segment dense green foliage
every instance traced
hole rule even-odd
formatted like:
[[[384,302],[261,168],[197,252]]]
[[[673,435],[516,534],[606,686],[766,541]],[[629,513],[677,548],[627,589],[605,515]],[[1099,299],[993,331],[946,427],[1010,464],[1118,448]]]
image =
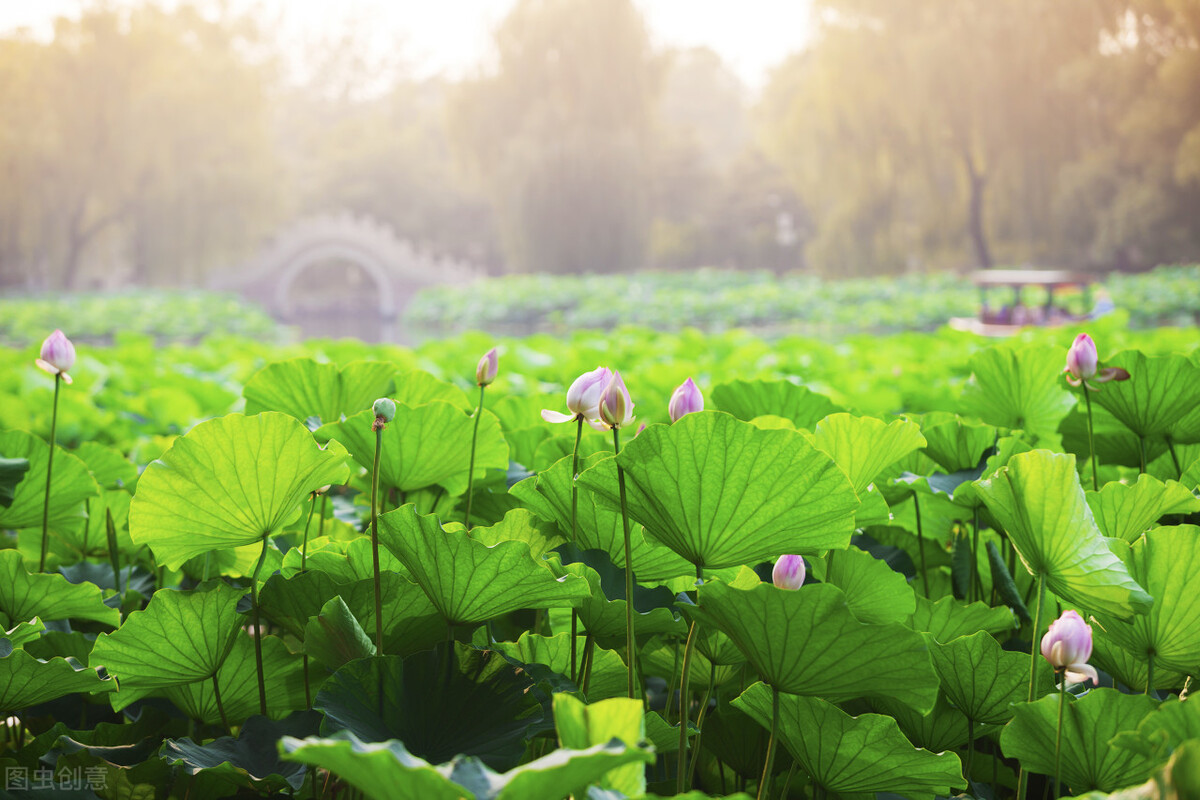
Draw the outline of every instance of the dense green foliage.
[[[1200,706],[1181,697],[1200,664],[1200,617],[1188,589],[1200,576],[1200,359],[1196,328],[1129,330],[1115,314],[1091,326],[1103,359],[1133,373],[1095,394],[1098,476],[1093,485],[1081,395],[1061,377],[1069,331],[1031,330],[1000,346],[958,331],[820,340],[638,329],[493,341],[479,333],[409,349],[347,341],[281,345],[227,336],[184,347],[129,334],[110,347],[82,346],[59,400],[52,479],[46,495],[54,379],[33,367],[34,347],[0,353],[0,465],[0,522],[0,768],[60,788],[86,773],[93,781],[80,797],[332,796],[351,787],[369,798],[633,798],[655,796],[861,797],[881,793],[919,800],[946,797],[1036,797],[1060,774],[1067,793],[1112,792],[1149,781],[1183,782],[1200,733]],[[551,425],[538,412],[563,408],[566,385],[600,361],[622,370],[645,430],[602,435],[583,425],[578,480],[571,479],[575,424]],[[1036,646],[1059,604],[1092,618],[1101,689],[1072,683],[1060,696]],[[689,375],[702,387],[707,407],[670,423],[666,398]],[[788,552],[806,557],[809,580],[795,591],[771,585],[771,561]],[[500,371],[478,412],[473,363],[492,344],[500,348]],[[381,428],[370,408],[378,395],[394,399],[396,415]],[[38,568],[44,498],[49,560]],[[1058,714],[1065,714],[1061,767],[1054,759]]]

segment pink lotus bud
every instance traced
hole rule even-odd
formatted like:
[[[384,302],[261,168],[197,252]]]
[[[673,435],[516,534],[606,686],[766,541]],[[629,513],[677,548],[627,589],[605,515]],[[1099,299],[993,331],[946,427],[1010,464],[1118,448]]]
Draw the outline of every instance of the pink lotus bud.
[[[592,421],[598,419],[598,406],[601,394],[612,376],[612,371],[605,367],[599,367],[578,377],[569,388],[567,394],[567,404],[570,414],[562,414],[561,412],[545,409],[541,412],[542,418],[548,422],[556,423],[572,421],[581,418]]]
[[[1075,339],[1068,352],[1065,371],[1077,379],[1087,379],[1093,377],[1096,373],[1098,365],[1098,356],[1095,344],[1091,337],[1085,333],[1081,333]]]
[[[798,555],[783,555],[777,560],[772,572],[773,585],[781,589],[795,590],[800,588],[804,583],[806,575],[806,567],[803,558]]]
[[[632,413],[634,405],[619,373],[614,371],[599,400],[599,418],[604,425],[610,428],[619,428],[627,426],[632,422],[634,418]]]
[[[674,391],[669,402],[669,415],[673,423],[687,414],[702,411],[704,407],[703,395],[690,377]]]
[[[477,385],[482,386],[486,386],[492,383],[496,378],[498,371],[498,356],[496,348],[492,347],[478,362],[476,372]]]
[[[1098,675],[1094,667],[1086,663],[1092,652],[1092,630],[1075,610],[1068,610],[1057,620],[1051,623],[1047,632],[1041,640],[1041,653],[1056,671],[1065,671],[1067,679],[1077,682],[1089,679],[1098,684]]]
[[[56,330],[46,338],[42,345],[39,358],[35,360],[35,364],[40,368],[53,375],[61,374],[65,382],[71,383],[71,377],[65,373],[75,364],[76,355],[74,346],[61,330]]]

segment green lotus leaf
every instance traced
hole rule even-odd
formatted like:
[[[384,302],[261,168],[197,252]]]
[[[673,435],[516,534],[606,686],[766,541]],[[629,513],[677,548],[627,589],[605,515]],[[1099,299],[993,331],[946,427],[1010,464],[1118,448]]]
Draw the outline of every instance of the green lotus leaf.
[[[410,406],[417,406],[432,402],[446,402],[469,414],[474,412],[477,402],[456,385],[437,378],[432,374],[422,370],[415,369],[398,372],[395,377],[396,390],[392,398],[399,404]]]
[[[463,754],[477,757],[493,768],[516,765],[525,751],[525,741],[532,727],[544,721],[543,699],[526,670],[509,662],[499,653],[456,643],[452,651],[444,645],[406,657],[381,656],[350,662],[332,675],[324,684],[313,705],[326,716],[322,731],[328,733],[344,729],[367,741],[402,740],[416,754],[439,763]]]
[[[1080,800],[1152,800],[1156,798],[1178,798],[1178,800],[1196,800],[1196,787],[1200,785],[1200,740],[1190,740],[1181,744],[1177,750],[1166,763],[1157,769],[1147,782],[1141,785],[1128,787],[1109,793],[1095,791],[1079,795]]]
[[[131,613],[116,632],[98,636],[88,663],[94,667],[103,666],[130,689],[153,689],[207,679],[217,672],[232,648],[243,618],[236,608],[244,592],[215,581],[201,588],[188,592],[166,589],[157,591],[145,609]],[[119,691],[112,699],[118,710],[124,698]]]
[[[28,461],[28,468],[23,477],[14,487],[11,503],[0,505],[0,530],[40,527],[42,523],[46,488],[46,477],[50,448],[42,439],[24,431],[0,431],[0,452],[5,458]],[[55,451],[51,480],[48,516],[51,525],[82,517],[82,502],[98,494],[99,488],[84,462],[59,446]]]
[[[93,478],[102,489],[110,491],[130,487],[136,482],[138,475],[137,467],[127,459],[120,451],[93,441],[84,441],[72,453],[84,462]]]
[[[30,461],[25,458],[8,458],[0,457],[0,508],[10,508],[14,500],[16,488],[21,482],[30,468]]]
[[[890,423],[871,417],[856,417],[846,413],[830,414],[817,423],[814,434],[816,447],[829,455],[848,476],[856,492],[861,496],[868,486],[883,470],[926,444],[919,425],[899,419]]]
[[[931,651],[934,666],[940,678],[942,689],[950,701],[966,716],[977,724],[1004,724],[1012,715],[1012,704],[1022,701],[1027,695],[1029,660],[1024,653],[1003,650],[998,642],[988,633],[981,631],[972,635],[957,638],[946,644],[934,644]]]
[[[903,575],[889,568],[886,563],[855,547],[844,550],[832,550],[822,559],[811,559],[812,573],[818,580],[836,586],[844,592],[850,610],[860,621],[870,623],[906,622],[916,610],[916,599],[912,589]]]
[[[992,425],[967,422],[957,415],[941,412],[934,412],[920,417],[920,430],[926,441],[922,452],[948,473],[953,473],[975,469],[983,459],[986,451],[996,443],[998,432]]]
[[[619,461],[625,471],[629,516],[645,526],[649,534],[691,562],[705,568],[731,567],[771,559],[785,553],[806,553],[848,546],[859,502],[852,486],[834,462],[795,433],[782,430],[762,430],[722,412],[691,413],[669,426],[652,426],[626,446],[617,459],[602,461],[579,476],[579,484],[619,509],[616,468]]]
[[[743,421],[748,421],[763,415],[771,415],[788,419],[798,428],[812,428],[824,417],[844,410],[828,398],[804,386],[784,380],[771,381],[759,380],[752,381],[736,380],[713,387],[710,395],[715,408],[726,412]]]
[[[1157,528],[1147,533],[1144,538],[1125,548],[1124,561],[1134,579],[1155,596],[1155,603],[1147,614],[1137,616],[1127,622],[1101,612],[1095,612],[1096,619],[1114,641],[1134,655],[1144,659],[1152,654],[1156,667],[1191,674],[1200,663],[1200,593],[1196,589],[1196,580],[1200,570],[1200,526],[1183,525]]]
[[[659,677],[678,686],[682,678],[682,665],[681,660],[684,647],[684,638],[670,640],[654,636],[640,651],[641,670],[644,674]],[[724,685],[739,677],[746,659],[737,648],[737,664],[718,664],[711,661],[697,642],[689,669],[688,683],[693,691],[702,691]],[[697,635],[698,641],[702,631],[698,625]],[[676,725],[675,730],[677,736],[679,730]],[[716,632],[720,637],[725,635]]]
[[[0,550],[0,629],[7,629],[19,623],[38,618],[44,621],[71,619],[91,620],[115,627],[119,624],[120,616],[118,610],[105,606],[100,588],[88,583],[72,584],[59,574],[29,573],[18,550]]]
[[[1113,381],[1100,386],[1101,391],[1093,395],[1094,402],[1107,410],[1130,430],[1143,439],[1163,436],[1178,422],[1200,405],[1200,367],[1182,355],[1147,356],[1139,351],[1122,351],[1105,362],[1105,366],[1123,368],[1131,374],[1130,380]]]
[[[965,410],[989,424],[1005,428],[1026,430],[1039,437],[1054,436],[1060,422],[1072,405],[1072,399],[1062,375],[1066,352],[1060,347],[1029,346],[1018,349],[998,346],[988,348],[975,354],[969,362],[974,377],[963,394],[962,403]]]
[[[701,587],[698,607],[681,605],[685,614],[730,636],[767,683],[791,694],[820,695],[835,701],[857,697],[892,696],[922,711],[931,709],[937,697],[937,682],[926,643],[919,634],[899,624],[872,625],[860,622],[851,611],[841,590],[828,584],[810,584],[793,591],[762,584],[746,591],[714,581]]]
[[[569,677],[571,673],[571,638],[569,633],[561,633],[551,637],[539,635],[526,631],[514,642],[496,642],[493,648],[523,663],[545,665],[558,674]],[[627,667],[619,655],[612,650],[592,645],[592,668],[586,696],[589,703],[613,697],[626,697],[627,687]],[[576,665],[577,669],[584,663],[585,637],[581,635],[576,638]],[[584,679],[580,675],[575,683],[581,687]]]
[[[470,531],[471,538],[490,547],[504,541],[519,541],[528,545],[533,558],[537,560],[566,541],[553,522],[546,522],[527,509],[517,508],[507,513],[501,521],[491,526],[475,526]]]
[[[1144,718],[1135,731],[1128,730],[1117,733],[1110,743],[1115,747],[1130,750],[1159,762],[1173,750],[1189,740],[1200,739],[1200,704],[1183,702],[1176,698],[1170,698]]]
[[[915,800],[954,794],[951,789],[963,785],[961,761],[954,753],[934,753],[916,748],[903,736],[894,718],[876,714],[865,714],[853,717],[823,699],[784,694],[779,697],[778,739],[817,784],[827,791],[844,795],[890,792]],[[760,682],[749,687],[732,703],[769,730],[772,720],[772,689]]]
[[[1089,663],[1111,676],[1115,684],[1121,684],[1134,690],[1143,691],[1149,679],[1149,666],[1145,655],[1132,653],[1119,645],[1098,625],[1093,627],[1093,651]],[[1181,673],[1168,670],[1156,665],[1154,672],[1154,689],[1181,689],[1186,676]]]
[[[308,494],[328,484],[343,484],[347,478],[346,452],[338,446],[320,447],[306,428],[294,418],[278,412],[266,412],[250,417],[234,414],[203,422],[177,440],[162,458],[150,464],[141,476],[130,512],[130,534],[135,544],[148,544],[158,559],[172,570],[188,559],[206,552],[254,544],[298,519]]]
[[[1100,464],[1120,465],[1136,468],[1140,466],[1143,450],[1142,440],[1106,409],[1094,402],[1092,406],[1093,416],[1092,441]],[[1074,453],[1083,462],[1089,460],[1091,455],[1088,434],[1088,419],[1085,406],[1081,401],[1064,417],[1059,428],[1064,452]],[[1145,443],[1146,459],[1150,461],[1167,452],[1165,439],[1154,438]],[[1102,385],[1106,388],[1115,384],[1109,383]],[[1173,473],[1168,477],[1176,477],[1177,473]]]
[[[282,412],[304,422],[312,416],[323,422],[332,422],[371,407],[375,399],[392,393],[395,366],[387,362],[355,361],[340,369],[336,364],[318,362],[310,358],[298,358],[267,365],[252,376],[243,389],[247,416],[267,411]]]
[[[645,739],[645,716],[643,703],[640,699],[614,698],[586,703],[566,694],[556,694],[553,699],[553,713],[560,746],[575,750],[584,750],[590,747],[604,744],[615,739],[632,748]],[[646,792],[645,768],[636,762],[609,771],[598,782],[602,789],[621,792],[628,797],[636,797]]]
[[[749,715],[731,703],[732,699],[718,695],[717,707],[704,719],[704,730],[700,745],[701,749],[712,754],[741,777],[756,780],[761,777],[764,767],[764,757],[770,733]],[[787,753],[780,751],[775,759],[774,772],[778,773],[787,768]],[[678,726],[673,729],[678,739]]]
[[[937,701],[932,711],[922,714],[902,703],[891,698],[882,697],[873,699],[871,703],[874,708],[896,719],[902,732],[916,746],[934,752],[953,750],[968,742],[972,733],[967,717],[951,704],[943,692],[939,692]],[[973,732],[977,737],[987,730],[976,726]]]
[[[1014,456],[1007,465],[991,477],[977,483],[978,490],[993,517],[1004,527],[1023,563],[1032,574],[1045,576],[1047,588],[1065,601],[1123,619],[1148,611],[1154,601],[1133,578],[1097,528],[1079,481],[1074,455],[1036,450]]]
[[[10,711],[16,711],[67,695],[79,692],[92,693],[110,692],[117,690],[117,681],[100,670],[83,667],[75,659],[57,657],[46,660],[39,659],[22,649],[15,649],[6,655],[0,656],[0,707]]]
[[[490,547],[472,539],[463,532],[445,531],[435,516],[419,516],[410,504],[379,517],[379,539],[408,569],[437,609],[452,625],[477,623],[523,608],[571,607],[590,594],[586,581],[572,575],[557,577],[544,564],[534,560],[526,543],[517,541],[504,541]]]
[[[572,458],[568,456],[557,461],[548,469],[511,487],[510,492],[542,519],[553,521],[568,539],[572,531],[571,502]],[[578,535],[574,543],[582,550],[600,549],[606,552],[616,566],[623,568],[625,563],[623,526],[620,511],[598,501],[591,492],[579,490],[577,504]],[[642,583],[650,583],[694,574],[694,566],[669,548],[647,539],[641,525],[631,523],[631,551],[635,574]],[[581,472],[612,456],[608,453],[597,453],[580,459]]]
[[[27,642],[36,641],[46,629],[44,624],[39,618],[35,617],[29,621],[18,623],[7,631],[0,627],[0,641],[6,641],[9,648],[8,652],[15,648],[22,648]]]
[[[336,670],[350,661],[375,655],[377,649],[341,597],[337,596],[325,603],[318,614],[310,618],[305,630],[304,641],[306,653],[318,662],[331,670]]]
[[[1068,697],[1063,720],[1061,744],[1061,776],[1064,784],[1077,794],[1094,789],[1107,792],[1145,780],[1157,763],[1134,751],[1110,746],[1109,741],[1121,731],[1132,730],[1156,707],[1155,701],[1144,695],[1123,694],[1114,689],[1097,688],[1078,699]],[[1060,698],[1055,694],[1050,694],[1035,702],[1018,704],[1014,708],[1014,717],[1001,733],[1000,744],[1005,756],[1018,759],[1027,770],[1053,776],[1055,767],[1055,747]]]
[[[1185,514],[1200,510],[1200,500],[1182,484],[1169,480],[1165,482],[1143,473],[1133,485],[1114,481],[1106,483],[1099,492],[1088,491],[1086,495],[1097,525],[1104,535],[1132,543],[1166,514]]]
[[[957,638],[981,631],[996,634],[1017,628],[1018,621],[1010,609],[1003,606],[993,608],[982,602],[965,603],[949,596],[931,602],[923,597],[916,597],[917,607],[909,624],[916,630],[930,633],[936,642],[945,644]]]
[[[589,594],[576,603],[579,618],[584,628],[603,646],[624,650],[626,631],[626,600],[621,596],[610,597],[606,592],[601,576],[595,568],[584,562],[576,562],[564,565],[554,561],[549,563],[556,574],[579,579],[588,587]],[[635,631],[638,636],[643,637],[663,634],[676,635],[686,634],[686,626],[682,619],[678,618],[670,607],[653,605],[639,600],[639,588],[635,583]],[[625,588],[622,583],[619,590],[622,596]]]
[[[427,487],[441,486],[452,496],[464,494],[468,484],[471,442],[476,422],[459,408],[440,400],[415,406],[398,404],[395,419],[383,429],[379,478],[381,491],[389,489],[408,492]],[[368,471],[372,469],[377,438],[371,428],[375,416],[371,410],[365,410],[339,422],[325,424],[314,433],[319,440],[337,440],[345,446],[358,464]],[[488,469],[507,469],[509,463],[507,442],[494,415],[485,409],[480,421],[475,463],[475,478],[482,479]]]
[[[168,739],[163,746],[161,756],[170,765],[183,768],[185,773],[204,780],[197,785],[210,789],[205,796],[222,796],[230,792],[224,787],[293,792],[303,785],[306,769],[303,765],[282,759],[275,743],[284,736],[302,736],[314,731],[318,721],[312,713],[303,713],[278,722],[255,716],[243,725],[236,738],[225,736],[203,745],[186,738],[177,740]]]

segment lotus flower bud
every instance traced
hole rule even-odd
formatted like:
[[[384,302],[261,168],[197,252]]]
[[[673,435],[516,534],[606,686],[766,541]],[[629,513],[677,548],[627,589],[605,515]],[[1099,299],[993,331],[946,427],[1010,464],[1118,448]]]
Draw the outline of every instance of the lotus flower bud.
[[[634,418],[632,413],[634,405],[619,373],[614,371],[599,400],[599,413],[600,421],[609,428],[618,428],[628,426]]]
[[[1100,389],[1092,384],[1104,383],[1113,380],[1121,381],[1130,379],[1130,373],[1123,368],[1115,367],[1100,369],[1096,347],[1091,337],[1083,332],[1076,337],[1068,351],[1064,372],[1068,383],[1074,387],[1084,386],[1094,392]]]
[[[597,367],[596,369],[580,376],[572,383],[567,392],[567,407],[571,413],[567,414],[547,409],[542,410],[542,418],[548,422],[556,423],[572,421],[580,418],[593,421],[598,419],[598,405],[602,392],[612,376],[612,371],[605,367]]]
[[[373,405],[373,411],[376,417],[386,423],[393,421],[396,411],[396,405],[390,398],[378,398]]]
[[[1075,610],[1068,610],[1057,620],[1051,623],[1047,632],[1041,640],[1041,653],[1056,671],[1065,671],[1067,679],[1077,682],[1089,679],[1098,684],[1098,675],[1094,667],[1086,663],[1092,653],[1092,630]]]
[[[61,374],[64,380],[69,383],[73,382],[67,372],[75,363],[76,355],[74,346],[61,330],[56,330],[45,339],[41,347],[40,357],[34,361],[38,367],[53,375]]]
[[[498,371],[498,356],[496,348],[493,347],[480,359],[477,365],[476,374],[477,385],[482,386],[486,386],[492,383],[496,378]]]
[[[800,588],[804,583],[806,575],[806,567],[803,558],[798,555],[783,555],[777,560],[772,572],[773,585],[781,589],[795,590]]]
[[[690,376],[686,381],[677,388],[672,395],[669,402],[669,414],[673,423],[687,414],[704,410],[704,403],[703,396]]]

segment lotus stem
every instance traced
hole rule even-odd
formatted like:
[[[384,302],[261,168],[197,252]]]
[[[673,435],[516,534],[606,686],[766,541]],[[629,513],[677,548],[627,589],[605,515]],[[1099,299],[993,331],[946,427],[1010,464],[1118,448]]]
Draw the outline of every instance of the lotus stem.
[[[311,496],[311,500],[310,509],[307,516],[304,531],[301,550],[301,573],[306,572],[306,561],[309,533],[312,517],[315,510],[317,493],[313,492]]]
[[[372,473],[371,511],[370,509],[373,565],[375,622],[376,632],[375,640],[377,655],[383,655],[383,630],[379,549],[378,530],[377,524],[378,516],[378,493],[381,451],[382,447],[382,427],[378,425],[375,431],[376,437],[376,443]]]
[[[55,373],[55,386],[52,410],[52,423],[50,437],[50,448],[48,458],[43,510],[41,549],[40,556],[39,571],[44,572],[47,558],[49,542],[48,537],[48,517],[51,488],[52,469],[56,438],[57,411],[60,389],[62,382],[62,373]]]
[[[703,724],[715,681],[716,664],[710,661],[710,672],[708,685],[702,699],[697,718],[697,726],[698,730],[694,749],[698,757],[690,759],[688,778],[689,785],[693,783],[695,770],[698,764],[703,732]]]
[[[123,594],[120,578],[120,554],[116,539],[116,531],[115,522],[113,518],[111,508],[106,508],[106,536],[110,562],[114,576],[114,585],[118,594]]]
[[[971,778],[974,748],[974,722],[972,718],[968,716],[967,721],[968,739],[966,756],[964,764],[964,778],[967,783],[967,793],[971,795]]]
[[[263,716],[267,716],[267,704],[265,686],[265,678],[261,643],[262,631],[260,607],[258,595],[258,583],[261,570],[265,561],[269,540],[269,532],[264,532],[262,539],[262,549],[252,579],[252,603],[254,611],[254,618],[255,634],[254,638],[260,712]]]
[[[1098,492],[1098,477],[1097,458],[1094,445],[1094,428],[1092,406],[1090,398],[1090,393],[1085,383],[1082,390],[1085,400],[1088,422],[1088,439],[1089,453],[1091,462],[1093,479],[1093,490]]]
[[[471,511],[473,495],[474,468],[478,431],[484,405],[484,398],[486,385],[479,385],[479,402],[475,414],[470,456],[466,506],[465,513],[465,525],[467,530],[471,530]]]
[[[222,724],[226,731],[232,734],[232,730],[230,725],[223,705],[219,688],[217,673],[214,671],[212,678],[213,687],[215,700]]]
[[[1060,698],[1058,714],[1055,750],[1055,771],[1053,800],[1057,800],[1060,794],[1061,742],[1064,712],[1066,700],[1066,680],[1065,671],[1061,673],[1060,692]]]
[[[583,683],[581,689],[585,696],[586,696],[590,686],[594,656],[595,641],[590,631],[585,636],[583,659],[581,666],[583,673]]]
[[[697,623],[693,620],[689,627],[689,631],[684,650],[680,690],[680,714],[679,751],[676,793],[682,795],[685,791],[685,782],[687,774],[687,732],[688,706],[685,701],[689,683],[691,659],[695,643]]]
[[[979,507],[975,506],[973,513],[972,529],[971,562],[970,574],[971,578],[971,591],[973,595],[976,595],[978,600],[983,601],[983,590],[982,579],[978,567],[979,535]]]
[[[571,491],[571,541],[573,545],[578,539],[578,522],[577,518],[578,496],[578,489],[576,481],[579,471],[579,451],[583,429],[584,419],[580,414],[577,419],[577,432],[574,445],[572,460]],[[572,679],[577,682],[576,661],[576,650],[578,610],[572,607],[571,658]]]
[[[630,699],[635,698],[635,642],[633,592],[633,578],[631,548],[631,539],[627,508],[624,470],[618,462],[617,471],[624,539],[625,571],[626,616],[627,627],[626,652],[628,665],[627,692]],[[614,454],[620,454],[619,428],[613,427]]]
[[[919,561],[922,580],[923,593],[926,599],[929,599],[929,587],[926,569],[925,549],[923,533],[921,520],[919,499],[915,491],[913,494],[914,508],[914,512],[916,523],[919,553]]]
[[[782,792],[780,796],[780,800],[787,800],[790,789],[790,785],[794,777],[796,769],[797,763],[794,759],[786,776]]]
[[[1174,443],[1170,436],[1166,436],[1165,439],[1174,467],[1180,480],[1182,480],[1183,472],[1174,445]]]
[[[664,709],[664,718],[669,724],[671,707],[675,692],[675,683],[679,671],[680,651],[680,642],[678,638],[674,638],[674,656],[671,676],[668,684]],[[679,704],[682,708],[682,696]]]
[[[1040,629],[1045,587],[1045,574],[1040,572],[1036,576],[1037,586],[1037,605],[1034,612],[1034,618],[1030,648],[1030,668],[1029,687],[1027,701],[1032,703],[1035,699],[1037,692],[1037,664],[1036,659],[1038,652],[1038,634]],[[1017,800],[1025,800],[1028,781],[1028,770],[1022,765],[1019,775]]]
[[[777,732],[779,713],[779,690],[772,686],[772,719],[769,740],[763,774],[758,789],[757,800],[766,800],[769,794],[769,787],[777,743]]]

